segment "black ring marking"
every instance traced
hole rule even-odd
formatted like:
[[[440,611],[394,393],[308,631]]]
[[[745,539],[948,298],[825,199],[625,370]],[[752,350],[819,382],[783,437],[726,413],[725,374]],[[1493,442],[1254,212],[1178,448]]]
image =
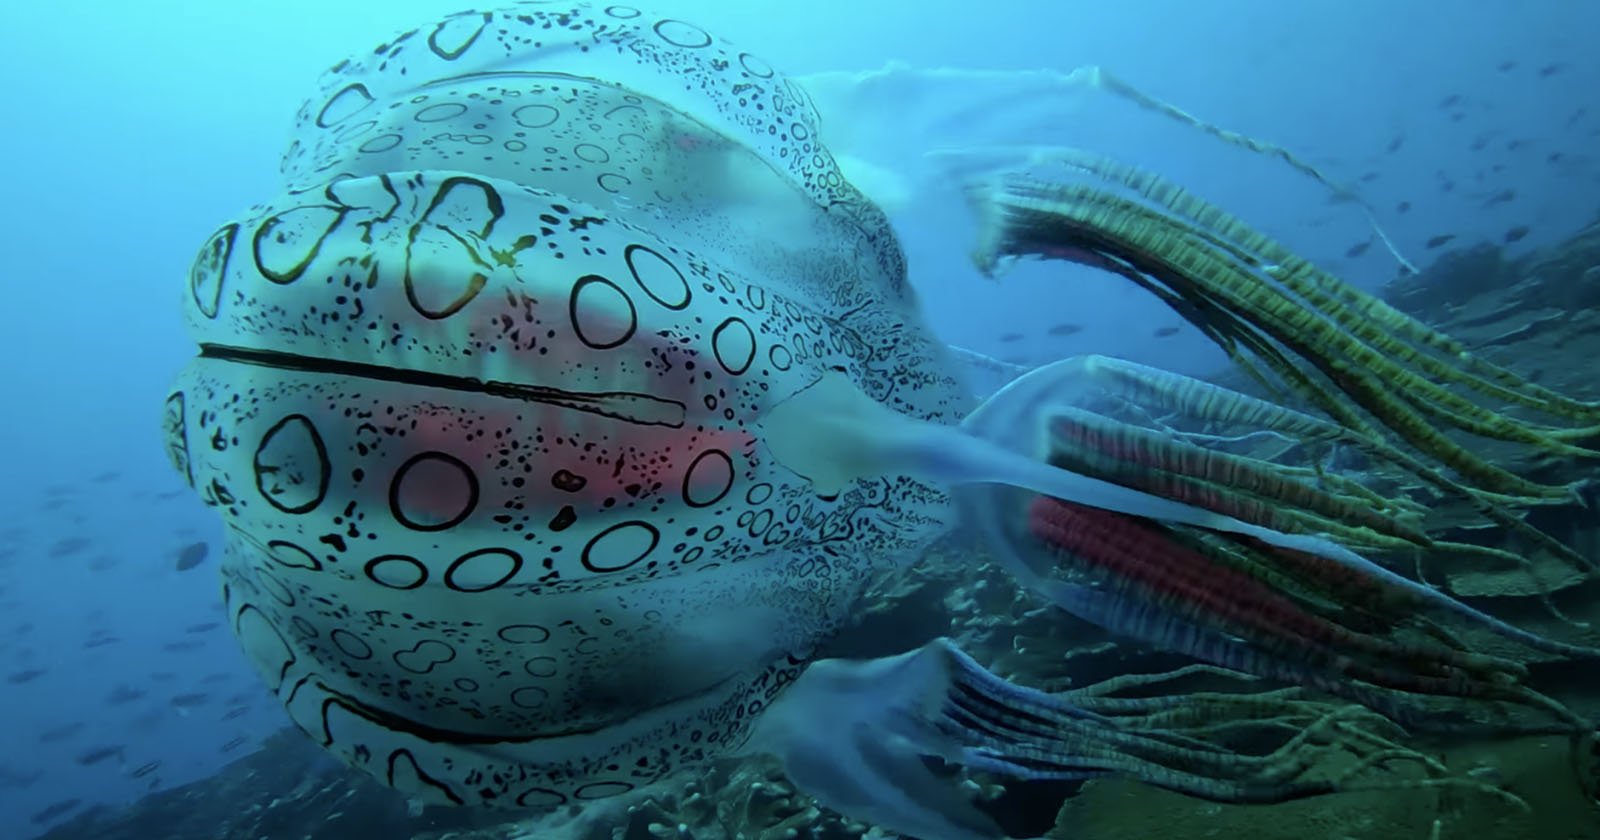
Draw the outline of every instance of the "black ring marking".
[[[736,478],[732,458],[724,451],[717,449],[709,449],[697,455],[685,472],[682,489],[682,495],[686,503],[691,507],[702,508],[717,504],[729,493]],[[716,471],[716,475],[702,474],[700,478],[707,481],[715,480],[718,486],[713,497],[708,499],[697,499],[692,491],[692,484],[697,480],[696,475],[699,470]],[[716,459],[708,463],[707,458]],[[726,476],[720,475],[725,470]]]
[[[447,587],[454,591],[466,593],[475,593],[489,591],[504,585],[515,577],[522,569],[523,559],[519,553],[504,548],[490,547],[469,552],[456,559],[445,572],[444,582]],[[510,569],[499,579],[486,585],[474,586],[458,585],[453,578],[463,565],[477,558],[491,555],[501,555],[509,558],[511,562]]]
[[[368,578],[374,582],[387,588],[399,590],[414,590],[424,585],[428,578],[428,570],[426,566],[415,558],[406,555],[388,554],[376,557],[366,563],[364,567],[364,572]],[[416,580],[404,585],[396,584],[379,578],[376,572],[378,565],[394,563],[409,564],[416,572]]]
[[[465,462],[447,453],[436,451],[428,451],[412,456],[397,469],[390,483],[388,498],[391,514],[402,525],[415,531],[432,532],[447,530],[466,520],[474,510],[480,498],[480,486],[474,472]],[[466,481],[467,493],[466,501],[461,510],[447,520],[432,524],[417,521],[403,510],[402,488],[405,478],[411,469],[426,460],[441,462],[457,469]]]
[[[313,571],[319,571],[323,568],[320,560],[307,550],[293,543],[278,538],[267,542],[267,555],[276,562],[284,567],[305,569]],[[293,563],[278,554],[278,549],[286,549],[292,551],[295,555]]]
[[[631,299],[622,289],[608,279],[600,276],[591,274],[581,277],[574,283],[569,299],[569,318],[575,334],[584,345],[592,349],[607,350],[621,346],[631,339],[637,330],[637,312]],[[601,285],[614,291],[627,306],[628,322],[620,337],[610,341],[596,341],[586,335],[580,317],[580,296],[583,290],[591,285]]]
[[[754,358],[756,350],[755,332],[739,317],[730,317],[716,327],[712,335],[712,349],[719,363],[731,375],[741,375],[748,369]]]
[[[272,426],[263,436],[253,457],[253,464],[256,486],[262,497],[278,510],[291,514],[303,514],[316,508],[326,496],[330,479],[330,464],[324,443],[311,420],[304,415],[291,414]],[[298,504],[285,504],[277,497],[287,492],[281,488],[275,488],[275,493],[266,486],[267,475],[275,473],[282,468],[278,465],[263,464],[263,455],[280,433],[294,433],[289,430],[290,423],[296,423],[306,439],[290,443],[290,455],[302,454],[307,443],[317,459],[316,493],[308,500]],[[290,476],[296,486],[303,485],[305,480]]]
[[[583,548],[581,556],[582,565],[591,572],[606,573],[621,571],[631,567],[651,554],[660,542],[660,532],[654,525],[642,520],[634,520],[614,525],[596,535]],[[627,562],[616,565],[596,563],[592,557],[593,552],[602,541],[624,529],[633,532],[643,531],[648,533],[650,542],[648,547]]]
[[[350,658],[364,661],[372,658],[374,652],[370,645],[359,637],[341,628],[332,631],[330,635],[330,641],[343,653]]]
[[[633,277],[640,287],[653,301],[670,310],[679,311],[687,307],[691,300],[691,292],[689,284],[682,272],[673,263],[660,253],[644,245],[630,244],[624,250],[624,258]],[[658,270],[646,271],[652,277],[660,277],[666,283],[656,283],[668,286],[659,293],[641,274],[641,263],[636,262],[635,255],[640,252],[655,258],[662,266],[671,271],[677,283],[673,283]],[[649,264],[645,264],[645,268],[649,268]]]

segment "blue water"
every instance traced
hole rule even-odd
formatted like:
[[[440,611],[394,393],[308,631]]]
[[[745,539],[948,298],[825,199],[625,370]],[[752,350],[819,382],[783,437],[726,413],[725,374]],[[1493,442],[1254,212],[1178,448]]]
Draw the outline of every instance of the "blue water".
[[[215,544],[218,525],[166,465],[158,427],[168,382],[193,349],[179,326],[178,296],[196,248],[219,223],[275,189],[275,168],[294,112],[324,67],[397,31],[458,10],[457,0],[350,1],[331,14],[321,1],[78,3],[6,4],[0,16],[0,75],[5,81],[0,241],[4,246],[0,436],[0,506],[0,837],[28,838],[49,826],[30,817],[56,801],[119,802],[207,775],[285,722],[223,629],[186,631],[219,619],[215,557],[189,572],[175,569],[178,551],[197,540]],[[1597,200],[1600,6],[1590,2],[1388,2],[1384,0],[1060,2],[922,0],[770,2],[657,3],[658,8],[740,43],[791,75],[870,71],[897,61],[923,72],[888,98],[839,96],[817,102],[857,155],[892,176],[884,192],[936,329],[960,346],[1033,363],[1085,351],[1113,354],[1196,374],[1218,366],[1221,358],[1192,330],[1156,339],[1154,331],[1179,321],[1124,281],[1059,264],[1020,267],[997,284],[979,277],[967,262],[973,227],[957,190],[916,177],[920,153],[944,146],[1006,143],[1028,113],[1026,142],[1076,144],[1160,171],[1370,289],[1394,276],[1396,262],[1377,245],[1355,259],[1343,254],[1371,233],[1353,204],[1328,205],[1327,190],[1281,164],[1242,152],[1105,95],[1032,96],[1031,78],[929,70],[1060,71],[1095,63],[1211,122],[1285,145],[1358,189],[1408,258],[1426,262],[1428,238],[1452,232],[1451,248],[1529,228],[1512,253],[1556,241],[1594,218]],[[106,746],[121,752],[86,765],[86,754]],[[1063,322],[1083,327],[1069,337],[1048,334]]]

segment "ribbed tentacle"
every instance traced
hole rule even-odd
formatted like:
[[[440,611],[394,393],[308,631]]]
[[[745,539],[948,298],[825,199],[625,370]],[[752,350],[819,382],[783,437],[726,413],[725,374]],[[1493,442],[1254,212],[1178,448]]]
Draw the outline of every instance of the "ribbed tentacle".
[[[1519,803],[1510,793],[1472,781],[1447,777],[1445,767],[1380,735],[1389,724],[1356,706],[1330,706],[1270,692],[1252,695],[1184,694],[1122,702],[1098,693],[1047,695],[995,677],[952,646],[943,651],[950,659],[952,688],[932,724],[949,740],[962,744],[957,760],[970,768],[1028,779],[1078,779],[1121,774],[1186,794],[1217,801],[1266,803],[1357,789],[1444,785],[1464,787]],[[1266,752],[1245,753],[1199,737],[1227,729],[1264,733],[1287,730],[1293,733]],[[1419,766],[1428,778],[1409,781],[1364,778],[1371,771],[1397,760]],[[1336,775],[1312,773],[1338,752],[1356,759]]]
[[[1412,691],[1488,697],[1526,672],[1517,662],[1424,644],[1406,643],[1356,632],[1312,613],[1264,583],[1239,570],[1211,562],[1207,556],[1168,539],[1158,528],[1128,517],[1040,497],[1030,508],[1030,528],[1045,543],[1070,553],[1104,590],[1128,585],[1140,596],[1190,620],[1215,623],[1217,629],[1241,637],[1270,652],[1329,668],[1375,684]],[[1394,666],[1376,665],[1353,658],[1363,654],[1394,662]]]
[[[1164,204],[1159,210],[1088,185],[1056,184],[1012,176],[987,195],[988,254],[1052,254],[1065,246],[1109,254],[1187,301],[1204,300],[1228,309],[1322,375],[1332,388],[1313,384],[1307,391],[1304,376],[1285,382],[1344,426],[1359,429],[1348,406],[1360,406],[1397,436],[1477,482],[1482,490],[1530,500],[1568,499],[1572,488],[1534,483],[1493,465],[1442,433],[1433,423],[1477,435],[1525,444],[1553,455],[1588,457],[1600,454],[1565,442],[1600,434],[1600,407],[1560,398],[1491,365],[1437,359],[1437,353],[1456,346],[1451,340],[1398,313],[1381,312],[1372,301],[1344,302],[1354,292],[1332,291],[1339,284],[1228,217],[1211,218],[1213,208],[1204,208],[1208,226],[1201,226]],[[1471,401],[1448,384],[1587,424],[1565,429],[1514,420]],[[1184,208],[1204,207],[1176,189],[1157,195]],[[1238,344],[1224,348],[1238,356]]]
[[[1412,476],[1450,496],[1466,500],[1488,520],[1528,540],[1536,546],[1586,572],[1600,571],[1600,560],[1584,556],[1526,522],[1510,505],[1527,503],[1527,499],[1490,492],[1467,486],[1379,438],[1367,436],[1334,422],[1206,382],[1119,359],[1093,357],[1082,362],[1083,374],[1114,397],[1155,410],[1171,412],[1196,423],[1269,432],[1309,445],[1348,445],[1375,460]],[[1525,555],[1500,549],[1443,542],[1423,542],[1414,544],[1440,551],[1491,557],[1529,568]],[[1387,513],[1413,509],[1403,499],[1368,503],[1368,507]],[[1052,430],[1069,438],[1079,433],[1067,423],[1057,423]],[[1084,459],[1088,454],[1064,444],[1061,457]],[[1394,543],[1370,542],[1370,538],[1358,541],[1376,548],[1394,548]],[[1271,468],[1288,477],[1296,471],[1274,463]],[[1139,427],[1129,426],[1116,434],[1140,435]],[[1347,497],[1364,496],[1341,483]],[[1109,433],[1105,423],[1098,423],[1103,435]],[[1104,475],[1108,480],[1123,481],[1112,475]]]

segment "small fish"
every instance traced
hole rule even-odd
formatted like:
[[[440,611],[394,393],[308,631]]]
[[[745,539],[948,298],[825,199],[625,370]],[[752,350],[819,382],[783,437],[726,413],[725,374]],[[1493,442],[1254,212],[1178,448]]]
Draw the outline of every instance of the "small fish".
[[[164,651],[176,653],[188,652],[200,649],[206,643],[202,640],[194,639],[170,642],[162,645]]]
[[[14,770],[7,766],[0,765],[0,788],[11,789],[21,789],[30,787],[44,776],[43,770],[23,771]]]
[[[1003,334],[999,337],[999,341],[1003,343],[1013,343],[1021,340],[1025,337],[1019,333],[1012,332]]]
[[[1397,213],[1403,214],[1407,212],[1411,209],[1411,203],[1407,201],[1402,201],[1397,204],[1396,209]]]
[[[33,824],[41,824],[51,822],[67,814],[76,809],[82,804],[82,800],[76,797],[56,802],[33,814],[30,819]]]
[[[1350,247],[1345,253],[1345,257],[1350,258],[1355,258],[1359,257],[1368,251],[1372,244],[1372,240],[1369,240],[1358,243]]]
[[[197,541],[185,546],[178,554],[176,564],[176,570],[181,572],[195,568],[205,561],[209,550],[206,543]]]
[[[157,770],[160,766],[160,761],[152,761],[145,764],[141,765],[130,773],[131,778],[141,778]]]
[[[241,706],[237,706],[230,709],[222,716],[221,720],[231,720],[242,716],[250,711],[248,707]]]
[[[1530,231],[1528,226],[1518,225],[1508,230],[1504,236],[1504,242],[1507,244],[1515,243],[1523,239]]]
[[[1387,152],[1393,153],[1399,150],[1402,146],[1404,142],[1404,135],[1396,135],[1389,143],[1387,147]]]
[[[176,695],[171,698],[169,702],[173,706],[179,708],[193,708],[205,704],[210,698],[209,694],[202,692],[196,692]]]
[[[1462,98],[1459,94],[1450,94],[1442,99],[1438,106],[1441,109],[1449,108],[1460,103]]]
[[[1371,182],[1376,180],[1380,177],[1380,173],[1376,171],[1370,171],[1361,175],[1359,180],[1363,182]]]
[[[1517,193],[1512,189],[1508,188],[1500,191],[1494,194],[1487,199],[1483,206],[1490,207],[1515,200]]]
[[[1563,62],[1558,62],[1546,65],[1538,70],[1538,75],[1542,78],[1547,78],[1556,74],[1564,70],[1568,66]]]
[[[84,642],[82,646],[85,649],[90,649],[108,645],[121,641],[120,637],[112,635],[97,635]]]
[[[1530,141],[1522,139],[1515,139],[1508,141],[1505,147],[1507,151],[1516,151],[1526,146]]]
[[[94,483],[107,483],[115,480],[120,477],[122,472],[113,470],[99,473],[91,479]]]
[[[1060,337],[1073,335],[1081,331],[1085,328],[1081,325],[1070,323],[1063,323],[1051,327],[1048,331],[1048,335]]]
[[[1156,329],[1152,334],[1154,338],[1160,338],[1170,337],[1177,334],[1181,331],[1181,327],[1171,326]]]
[[[247,743],[247,738],[240,736],[232,739],[222,745],[220,751],[224,753],[230,752]]]
[[[78,553],[91,545],[91,541],[82,537],[68,537],[58,541],[51,546],[48,553],[51,558],[59,558]]]
[[[1456,238],[1456,234],[1443,234],[1429,238],[1425,244],[1426,249],[1433,249],[1444,245]]]
[[[123,705],[137,700],[147,695],[144,690],[125,685],[120,685],[107,696],[107,703],[111,705]]]
[[[1486,148],[1490,140],[1489,135],[1484,135],[1478,137],[1473,140],[1469,147],[1473,151],[1481,151]]]
[[[1497,72],[1507,72],[1513,69],[1517,66],[1517,62],[1513,60],[1506,60],[1498,64],[1496,68]]]
[[[77,764],[84,766],[91,766],[102,762],[110,758],[123,756],[124,747],[120,745],[98,747],[80,754],[76,759]]]
[[[45,669],[30,668],[17,671],[12,673],[7,676],[7,682],[11,684],[24,684],[30,682],[47,673]]]
[[[1547,162],[1552,164],[1560,162],[1564,156],[1562,152],[1553,152],[1547,156]]]
[[[196,634],[208,632],[219,627],[221,623],[214,621],[208,621],[190,625],[183,631],[187,634]]]
[[[81,722],[73,722],[44,731],[38,735],[37,740],[41,744],[54,743],[66,740],[79,733],[85,728],[85,724]]]

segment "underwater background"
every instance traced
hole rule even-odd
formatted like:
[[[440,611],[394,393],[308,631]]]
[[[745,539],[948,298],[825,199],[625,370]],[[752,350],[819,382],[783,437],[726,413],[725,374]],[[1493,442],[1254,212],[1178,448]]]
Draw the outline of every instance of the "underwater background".
[[[860,186],[890,212],[931,325],[944,341],[1012,365],[1033,366],[1073,354],[1104,353],[1195,376],[1217,375],[1228,361],[1205,337],[1123,278],[1060,262],[1020,265],[997,283],[981,277],[969,259],[976,228],[959,188],[920,163],[932,149],[1057,142],[1095,150],[1144,166],[1228,209],[1359,288],[1386,292],[1413,315],[1549,374],[1545,380],[1588,400],[1600,396],[1593,325],[1568,317],[1600,303],[1600,99],[1600,6],[1587,2],[1178,2],[721,2],[652,4],[756,52],[808,88]],[[207,837],[398,836],[503,831],[481,814],[409,814],[402,799],[322,756],[301,737],[246,663],[222,616],[216,567],[220,524],[179,481],[160,444],[160,405],[174,374],[194,352],[176,305],[196,250],[217,224],[277,188],[276,167],[295,110],[332,62],[400,30],[460,10],[454,0],[218,2],[9,4],[0,14],[0,67],[7,84],[0,158],[6,161],[2,329],[10,348],[0,374],[5,461],[0,507],[0,837]],[[1404,255],[1424,270],[1404,282],[1359,209],[1276,160],[1246,153],[1100,92],[1066,90],[1050,80],[1083,65],[1098,65],[1209,122],[1284,146],[1357,191]],[[1267,832],[1269,821],[1116,781],[1084,792],[1074,814],[1086,837],[1201,837],[1172,828]],[[1365,793],[1300,803],[1276,824],[1293,837],[1425,837],[1432,815],[1404,835],[1341,820],[1391,807]],[[1589,802],[1570,798],[1542,805],[1500,837],[1600,838]],[[1559,740],[1526,739],[1498,753],[1505,776],[1562,751]],[[930,574],[919,597],[949,600],[960,573]],[[790,806],[742,804],[753,820]],[[1396,813],[1438,805],[1405,798]]]

